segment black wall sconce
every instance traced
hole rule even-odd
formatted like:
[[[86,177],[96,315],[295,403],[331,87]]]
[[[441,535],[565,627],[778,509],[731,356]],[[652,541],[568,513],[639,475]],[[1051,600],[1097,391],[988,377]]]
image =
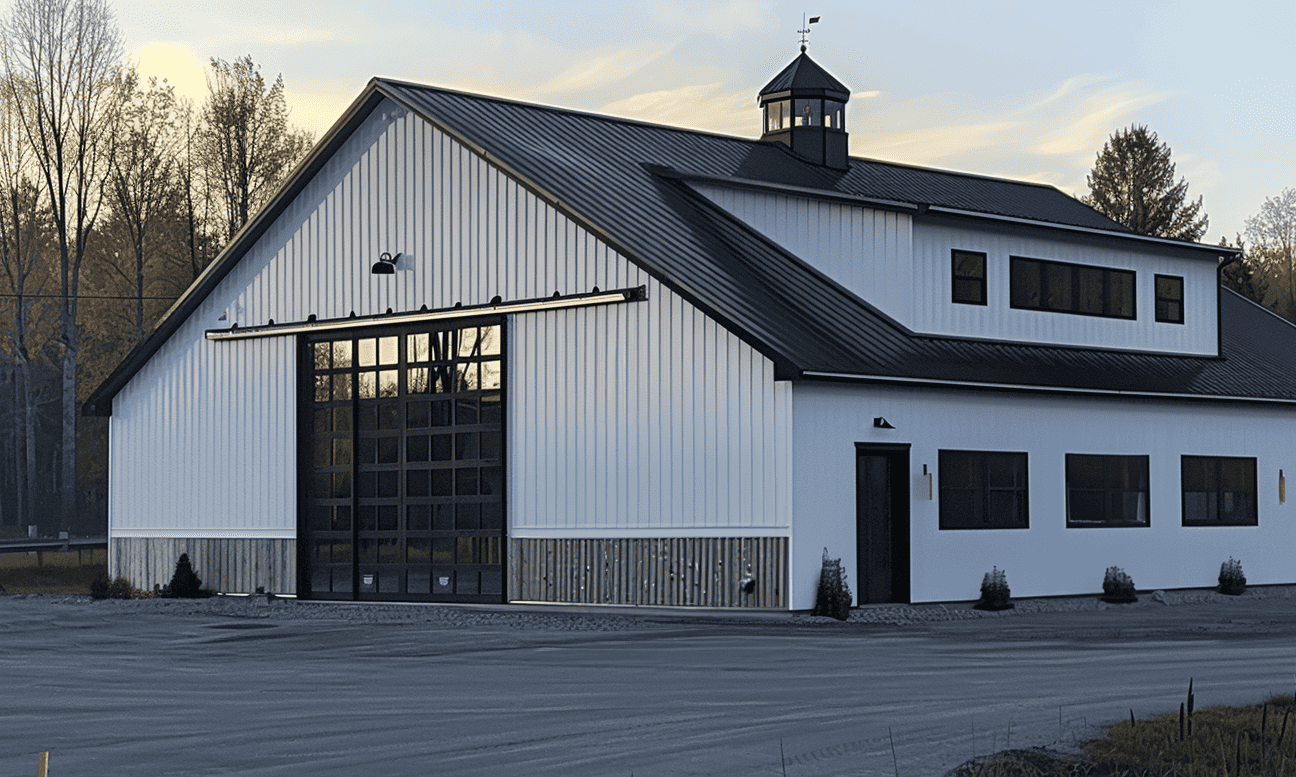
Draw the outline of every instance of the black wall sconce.
[[[875,428],[886,429],[892,429],[896,428],[883,417],[875,417],[873,420],[873,425]]]
[[[383,252],[375,263],[371,266],[371,273],[376,275],[380,274],[385,275],[394,274],[396,262],[403,255],[397,252],[394,256],[387,252]]]

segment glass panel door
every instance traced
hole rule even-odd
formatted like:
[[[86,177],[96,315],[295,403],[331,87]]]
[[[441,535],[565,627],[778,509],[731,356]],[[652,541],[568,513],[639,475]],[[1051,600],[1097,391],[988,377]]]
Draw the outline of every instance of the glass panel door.
[[[316,455],[303,499],[307,507],[303,538],[310,550],[302,580],[314,598],[502,602],[504,525],[502,329],[498,320],[451,328],[414,327],[378,329],[310,341],[312,408],[317,419],[308,442]]]

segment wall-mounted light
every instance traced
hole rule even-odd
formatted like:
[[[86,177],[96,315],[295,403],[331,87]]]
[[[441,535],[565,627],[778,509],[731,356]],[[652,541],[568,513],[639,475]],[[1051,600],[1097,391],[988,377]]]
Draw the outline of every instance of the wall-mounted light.
[[[401,252],[394,255],[384,251],[379,257],[377,262],[372,265],[371,270],[371,274],[394,274],[396,262],[402,256]]]
[[[928,492],[928,496],[927,497],[929,501],[933,499],[932,472],[928,468],[928,464],[923,464],[923,474],[925,478]]]
[[[892,429],[896,428],[883,417],[875,417],[873,420],[873,425],[875,428],[886,429]]]

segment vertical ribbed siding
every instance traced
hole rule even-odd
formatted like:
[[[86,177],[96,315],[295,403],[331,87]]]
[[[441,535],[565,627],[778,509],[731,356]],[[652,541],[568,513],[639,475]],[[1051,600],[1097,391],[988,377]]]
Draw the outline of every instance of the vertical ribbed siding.
[[[905,214],[747,189],[693,183],[695,189],[739,219],[903,324],[911,326],[913,293],[912,218]]]
[[[259,536],[296,536],[296,340],[281,337],[209,343],[201,334],[208,328],[372,314],[488,303],[493,296],[517,299],[646,285],[647,302],[516,316],[509,340],[509,525],[533,528],[787,527],[790,474],[777,464],[788,441],[775,436],[791,415],[776,397],[771,362],[516,182],[430,125],[385,103],[381,104],[168,343],[114,400],[111,526],[135,534],[244,530]],[[382,251],[402,254],[395,276],[374,276],[368,269]]]
[[[109,575],[124,577],[140,590],[151,591],[154,587],[170,584],[179,555],[187,553],[194,571],[202,581],[204,588],[226,593],[252,593],[259,587],[270,593],[296,593],[296,542],[289,539],[221,538],[170,538],[127,537],[111,539]]]
[[[515,539],[510,542],[510,600],[598,604],[772,608],[787,608],[787,539],[778,537],[557,539]],[[743,579],[753,580],[751,593],[743,590]]]
[[[787,513],[781,494],[790,486],[790,477],[779,468],[779,454],[790,438],[777,434],[790,421],[788,404],[776,394],[772,363],[670,291],[650,281],[648,301],[639,304],[518,315],[514,320],[510,355],[511,375],[526,376],[510,383],[510,524],[513,529],[624,529],[786,527]]]
[[[1210,355],[1217,351],[1217,280],[1215,263],[1198,257],[1177,258],[1162,251],[1161,257],[1144,248],[1138,254],[1084,242],[1043,240],[1015,234],[924,223],[915,228],[914,249],[916,274],[914,328],[919,331],[960,336]],[[1136,321],[1010,308],[1009,257],[1018,256],[1105,267],[1136,270]],[[951,301],[951,250],[955,248],[987,253],[987,306],[955,304]],[[1183,277],[1185,324],[1178,325],[1155,322],[1155,274],[1165,274]]]

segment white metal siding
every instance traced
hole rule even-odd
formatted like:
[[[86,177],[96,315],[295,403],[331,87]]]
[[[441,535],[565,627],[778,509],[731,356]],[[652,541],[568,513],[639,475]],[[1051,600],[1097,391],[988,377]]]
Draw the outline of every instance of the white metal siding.
[[[647,303],[556,311],[518,316],[512,331],[510,397],[510,531],[513,536],[630,536],[643,529],[670,529],[666,536],[680,536],[679,530],[767,529],[781,534],[787,525],[787,469],[780,466],[780,452],[790,445],[790,407],[787,390],[775,384],[772,363],[670,291],[650,280]]]
[[[1251,584],[1292,583],[1296,578],[1289,551],[1296,541],[1296,500],[1278,503],[1278,474],[1296,474],[1296,459],[1290,442],[1296,434],[1296,409],[1245,404],[1172,402],[1146,399],[1053,397],[1016,393],[802,383],[794,388],[794,527],[791,560],[794,609],[810,607],[822,548],[842,559],[848,573],[855,576],[856,481],[855,442],[910,444],[912,601],[944,601],[977,599],[981,578],[993,565],[1005,570],[1015,597],[1099,593],[1106,567],[1125,568],[1140,589],[1214,586],[1220,565],[1231,555],[1241,561]],[[1025,451],[1028,455],[1029,529],[940,531],[938,450]],[[1150,525],[1144,528],[1066,528],[1065,454],[1149,455]],[[1181,519],[1180,455],[1257,457],[1258,527],[1182,527]],[[871,426],[875,416],[884,416],[896,429],[884,430]],[[923,465],[932,472],[933,499],[929,500]]]
[[[1198,258],[1174,258],[1162,252],[1134,252],[1087,244],[1083,238],[1069,241],[1036,239],[984,229],[956,228],[919,222],[914,229],[914,329],[921,332],[969,337],[1210,355],[1217,353],[1217,280],[1215,263]],[[1136,321],[1052,312],[1012,309],[1009,303],[1009,256],[1015,256],[1136,271]],[[951,251],[956,248],[987,254],[987,306],[952,303]],[[1185,324],[1156,323],[1154,277],[1156,273],[1183,277]]]
[[[204,329],[349,316],[488,303],[497,294],[507,300],[647,285],[647,302],[517,316],[510,331],[508,447],[511,534],[634,531],[638,537],[704,528],[712,536],[786,533],[790,506],[790,391],[773,383],[773,364],[546,203],[444,134],[388,102],[379,106],[181,328],[113,401],[110,522],[114,536],[296,536],[296,357],[293,337],[208,342]],[[394,275],[372,275],[369,268],[381,252],[402,253]]]
[[[912,220],[908,215],[812,199],[709,184],[692,184],[696,190],[750,226],[901,323],[911,327],[913,297]]]

